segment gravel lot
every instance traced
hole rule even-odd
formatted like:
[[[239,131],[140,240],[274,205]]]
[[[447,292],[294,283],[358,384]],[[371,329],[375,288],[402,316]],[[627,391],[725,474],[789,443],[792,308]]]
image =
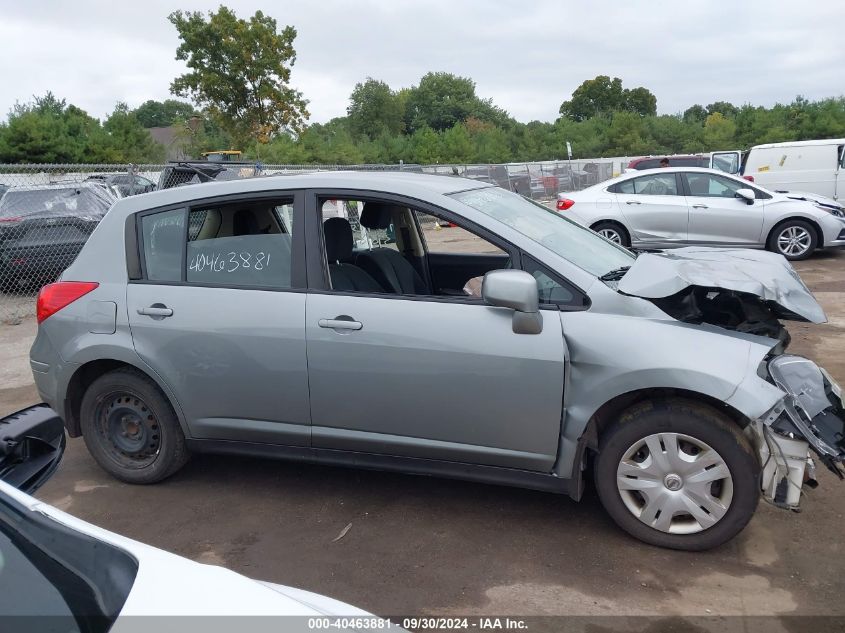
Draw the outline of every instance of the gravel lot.
[[[752,523],[735,541],[715,551],[690,555],[641,545],[620,532],[604,514],[591,488],[581,503],[550,494],[429,478],[232,457],[196,456],[185,469],[163,484],[140,488],[118,483],[98,469],[80,440],[71,441],[58,473],[39,493],[40,498],[99,526],[203,562],[222,565],[253,577],[321,592],[380,614],[649,615],[845,615],[842,563],[845,552],[845,484],[826,471],[820,472],[820,488],[807,494],[802,514],[792,514],[762,504]],[[792,325],[792,352],[807,355],[826,367],[838,381],[845,384],[845,252],[822,253],[796,266],[828,313],[827,325]],[[37,401],[27,364],[28,348],[36,327],[29,317],[17,325],[0,325],[0,345],[4,360],[0,406],[4,414]],[[351,523],[344,538],[333,540]]]

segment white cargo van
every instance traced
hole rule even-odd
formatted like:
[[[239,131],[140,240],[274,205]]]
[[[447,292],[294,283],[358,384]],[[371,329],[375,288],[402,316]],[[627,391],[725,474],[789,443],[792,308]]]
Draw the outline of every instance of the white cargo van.
[[[742,173],[745,176],[752,176],[755,182],[768,189],[810,193],[835,199],[845,198],[845,138],[834,139],[799,141],[765,144],[752,147],[747,155]]]

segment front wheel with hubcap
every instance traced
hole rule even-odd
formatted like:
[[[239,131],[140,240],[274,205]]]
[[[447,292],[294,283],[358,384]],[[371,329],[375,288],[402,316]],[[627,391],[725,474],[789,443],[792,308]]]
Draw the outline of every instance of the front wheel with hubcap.
[[[185,439],[171,405],[158,387],[147,377],[132,369],[119,369],[103,375],[90,385],[83,396],[80,412],[80,424],[84,440],[91,454],[101,467],[115,477],[123,481],[140,484],[155,483],[175,473],[189,459]]]
[[[755,511],[759,494],[757,488],[758,461],[747,439],[733,421],[709,406],[693,402],[669,400],[644,402],[625,412],[617,423],[603,435],[599,455],[595,464],[596,486],[604,507],[620,527],[641,540],[659,546],[689,550],[709,549],[725,542],[742,530]]]
[[[768,249],[781,254],[788,259],[793,261],[806,259],[816,250],[818,240],[816,232],[809,223],[799,220],[789,220],[772,231],[767,244]]]

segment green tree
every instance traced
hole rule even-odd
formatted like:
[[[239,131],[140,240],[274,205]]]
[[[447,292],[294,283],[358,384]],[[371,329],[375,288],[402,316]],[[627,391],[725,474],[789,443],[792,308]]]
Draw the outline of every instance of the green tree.
[[[173,99],[169,99],[162,101],[148,100],[133,111],[139,123],[145,128],[170,126],[180,121],[184,121],[197,114],[194,107],[190,104],[185,102]]]
[[[130,111],[126,103],[118,103],[112,113],[103,124],[103,129],[108,137],[108,146],[113,150],[114,155],[110,162],[152,163],[164,160],[165,148],[154,141],[147,130],[141,125],[135,112]]]
[[[301,93],[289,85],[291,69],[296,57],[293,43],[297,31],[289,25],[278,31],[276,21],[259,10],[248,20],[239,19],[228,7],[222,6],[215,12],[210,12],[207,19],[199,12],[176,11],[167,18],[176,28],[181,41],[175,58],[185,61],[189,71],[175,79],[171,85],[171,92],[177,96],[188,97],[201,106],[240,144],[252,139],[265,143],[275,134],[286,129],[301,130],[308,117],[307,104]]]
[[[708,105],[706,108],[707,115],[711,115],[715,113],[719,113],[726,118],[734,118],[738,112],[738,108],[729,102],[722,101],[718,101]]]
[[[695,104],[684,111],[683,116],[683,120],[687,123],[694,123],[702,126],[708,114],[707,110],[702,106],[698,104]]]
[[[704,141],[709,150],[729,149],[735,145],[736,124],[730,119],[726,117],[720,112],[714,112],[707,117],[704,126]]]
[[[623,89],[621,79],[600,75],[593,79],[584,81],[572,94],[571,99],[562,103],[559,110],[561,115],[575,121],[583,121],[596,116],[607,115],[621,111],[628,111],[644,116],[654,115],[656,111],[656,98],[650,91],[643,87],[639,87],[631,89]]]
[[[473,161],[476,153],[472,138],[469,133],[466,127],[463,123],[459,123],[442,133],[441,142],[444,161],[450,163],[464,163]]]
[[[573,92],[570,100],[562,103],[559,110],[561,115],[575,121],[582,121],[599,115],[606,114],[623,109],[624,99],[624,93],[621,80],[617,78],[612,79],[608,76],[600,75],[591,80],[586,80]]]
[[[639,87],[624,91],[624,110],[643,116],[656,116],[656,97],[647,89],[643,87]]]
[[[635,155],[648,153],[652,144],[644,138],[646,127],[642,118],[632,112],[617,112],[613,117],[607,132],[607,141],[609,148],[605,152],[615,155]]]
[[[442,162],[442,154],[441,139],[437,132],[428,127],[421,127],[415,131],[410,140],[410,150],[412,154],[412,162],[423,164],[434,164]]]
[[[373,139],[383,132],[391,134],[400,134],[404,128],[404,104],[385,82],[376,80],[368,77],[364,83],[357,83],[350,97],[350,104],[347,109],[350,129],[356,135]]]
[[[92,155],[92,149],[105,145],[106,141],[98,121],[80,109],[57,98],[49,92],[43,97],[35,97],[32,103],[16,104],[9,114],[7,123],[0,128],[0,162],[66,163],[89,162],[98,157]]]
[[[472,116],[477,116],[482,108],[482,102],[475,94],[475,83],[470,79],[443,72],[431,72],[422,77],[418,86],[412,89],[407,97],[405,116],[407,128],[412,131],[428,128],[435,131],[440,131],[448,129]]]

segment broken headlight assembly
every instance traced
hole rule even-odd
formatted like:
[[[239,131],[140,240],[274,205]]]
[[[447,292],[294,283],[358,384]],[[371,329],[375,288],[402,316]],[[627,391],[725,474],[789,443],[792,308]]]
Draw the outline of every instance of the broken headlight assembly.
[[[845,409],[842,398],[842,389],[825,370],[804,357],[782,354],[769,361],[766,369],[771,381],[787,395],[756,423],[758,448],[763,462],[761,477],[761,488],[766,499],[781,507],[798,510],[802,486],[806,483],[815,486],[815,470],[808,449],[812,449],[824,465],[841,479],[845,474],[842,467],[845,462]],[[805,470],[809,470],[809,481],[805,476]]]

